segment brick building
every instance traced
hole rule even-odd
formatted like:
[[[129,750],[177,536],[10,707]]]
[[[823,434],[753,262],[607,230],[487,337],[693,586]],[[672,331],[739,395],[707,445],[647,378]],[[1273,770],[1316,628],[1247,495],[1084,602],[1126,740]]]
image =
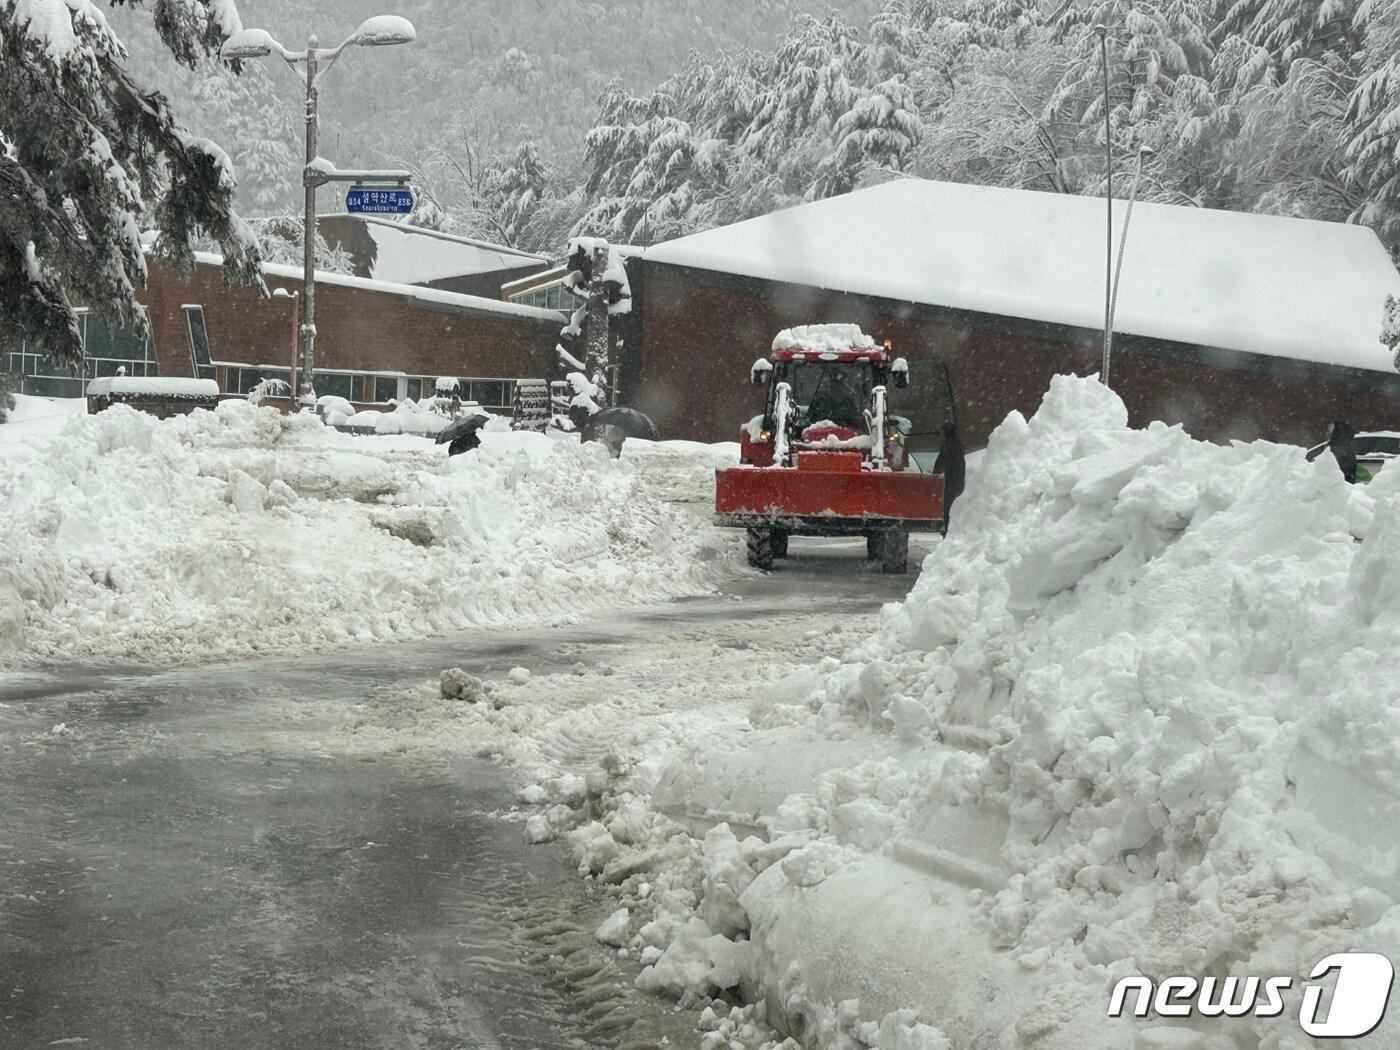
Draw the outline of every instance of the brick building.
[[[1011,409],[1032,413],[1055,373],[1093,374],[1100,371],[1104,301],[1104,200],[914,180],[901,180],[657,245],[629,264],[639,351],[623,385],[666,435],[726,440],[761,407],[763,393],[748,386],[748,369],[781,329],[800,323],[854,322],[910,359],[917,382],[921,361],[937,358],[947,366],[962,429],[970,446],[978,447]],[[1197,438],[1266,438],[1302,443],[1320,440],[1333,419],[1347,419],[1361,428],[1400,429],[1400,376],[1378,338],[1385,294],[1400,294],[1400,277],[1372,230],[1357,226],[1139,203],[1133,213],[1118,305],[1112,379],[1137,426],[1155,419],[1184,424]],[[1120,230],[1126,202],[1119,202],[1114,220]]]
[[[317,282],[317,394],[334,394],[367,406],[431,394],[437,376],[454,376],[463,381],[462,395],[489,407],[508,409],[517,379],[552,375],[556,337],[566,318],[559,312],[506,302],[492,298],[412,284],[320,273]],[[83,312],[87,361],[82,375],[74,377],[21,345],[8,348],[8,367],[21,375],[23,392],[51,396],[82,396],[88,380],[124,369],[126,374],[214,378],[226,394],[244,394],[265,377],[293,382],[302,281],[300,268],[267,263],[263,276],[272,296],[263,298],[254,287],[225,283],[219,258],[200,254],[193,272],[182,276],[153,259],[148,284],[139,297],[150,325],[148,339],[133,331],[112,331],[95,313]],[[530,264],[543,269],[544,259]]]

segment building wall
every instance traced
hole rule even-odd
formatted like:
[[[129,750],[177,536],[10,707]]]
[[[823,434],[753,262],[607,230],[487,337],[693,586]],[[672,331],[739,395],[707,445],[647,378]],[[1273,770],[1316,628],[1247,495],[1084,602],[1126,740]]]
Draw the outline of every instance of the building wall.
[[[465,310],[445,305],[416,303],[408,296],[329,284],[317,284],[316,370],[403,373],[410,375],[497,378],[545,377],[552,374],[554,342],[563,319],[536,319]],[[295,351],[294,311],[299,310],[299,300],[260,297],[254,287],[224,284],[220,267],[200,264],[186,279],[155,262],[143,301],[148,309],[161,376],[190,376],[194,371],[184,305],[202,305],[213,358],[253,366],[290,367]],[[300,291],[298,280],[269,276],[268,287]]]
[[[916,386],[921,372],[919,362],[936,356],[947,363],[961,430],[969,447],[982,447],[993,428],[1014,408],[1029,416],[1036,409],[1053,376],[1064,373],[1093,374],[1100,370],[1102,333],[962,312],[639,261],[630,271],[635,299],[640,298],[640,352],[635,374],[636,406],[652,415],[664,437],[735,441],[739,425],[763,409],[764,390],[749,385],[749,368],[783,328],[806,323],[854,322],[878,340],[890,339],[896,353],[909,359]],[[1362,429],[1400,429],[1400,378],[1123,337],[1115,341],[1112,386],[1124,399],[1135,427],[1156,419],[1183,424],[1195,437],[1215,440],[1265,438],[1307,445],[1322,440],[1331,421],[1342,418]]]

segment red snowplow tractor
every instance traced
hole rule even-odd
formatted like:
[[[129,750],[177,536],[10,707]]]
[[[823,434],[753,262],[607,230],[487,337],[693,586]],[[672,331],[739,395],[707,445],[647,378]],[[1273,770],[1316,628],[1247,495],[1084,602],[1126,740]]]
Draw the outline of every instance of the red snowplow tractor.
[[[771,356],[753,364],[751,382],[768,387],[764,412],[741,428],[741,465],[716,471],[715,521],[718,525],[747,529],[749,564],[765,571],[786,554],[790,535],[866,537],[868,559],[880,561],[885,573],[906,572],[910,531],[941,531],[945,520],[943,479],[930,462],[922,464],[906,443],[916,424],[896,411],[892,395],[909,387],[909,365],[853,325],[811,325],[783,331],[774,342]],[[946,398],[945,421],[951,421],[951,398]]]

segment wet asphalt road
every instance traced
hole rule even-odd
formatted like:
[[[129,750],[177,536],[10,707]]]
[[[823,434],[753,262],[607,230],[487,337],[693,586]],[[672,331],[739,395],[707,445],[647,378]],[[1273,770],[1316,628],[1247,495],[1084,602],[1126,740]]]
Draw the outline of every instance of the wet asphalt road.
[[[634,971],[594,947],[578,949],[606,912],[572,871],[562,847],[527,847],[509,814],[517,784],[511,769],[468,757],[428,766],[319,751],[338,708],[376,689],[429,679],[451,664],[494,678],[521,662],[540,672],[565,669],[589,643],[646,645],[649,625],[778,619],[794,602],[867,613],[902,595],[913,579],[872,575],[848,543],[794,544],[794,559],[768,579],[742,579],[724,596],[590,618],[580,625],[530,631],[489,631],[420,643],[194,669],[52,668],[0,680],[0,1047],[153,1050],[424,1048],[694,1045],[693,1019],[629,989]],[[567,948],[603,966],[584,989],[554,978],[541,960],[540,930],[584,930]],[[609,1034],[591,1033],[580,1003],[620,996]]]

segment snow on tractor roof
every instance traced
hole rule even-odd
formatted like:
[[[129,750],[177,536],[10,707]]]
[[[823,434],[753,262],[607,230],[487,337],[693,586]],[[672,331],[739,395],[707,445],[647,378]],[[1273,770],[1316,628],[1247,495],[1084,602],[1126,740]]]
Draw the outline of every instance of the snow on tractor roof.
[[[795,350],[813,352],[834,352],[858,349],[876,349],[876,342],[856,324],[813,324],[793,327],[780,332],[772,344],[772,351]]]
[[[661,263],[1101,331],[1104,311],[1105,201],[1101,198],[911,179],[903,179],[666,242],[647,250],[646,263]],[[1392,353],[1378,342],[1386,293],[1400,294],[1400,278],[1375,233],[1363,226],[1140,202],[1133,211],[1115,325],[1123,333],[1194,345],[1387,372],[1393,371]],[[1121,232],[1127,201],[1114,204],[1115,232]]]

